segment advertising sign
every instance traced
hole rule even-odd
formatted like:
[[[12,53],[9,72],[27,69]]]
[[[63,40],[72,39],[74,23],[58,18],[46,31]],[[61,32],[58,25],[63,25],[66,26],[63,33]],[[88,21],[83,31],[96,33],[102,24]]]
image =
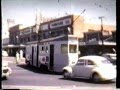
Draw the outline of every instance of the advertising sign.
[[[50,27],[51,29],[63,26],[70,25],[71,23],[71,18],[65,18],[67,19],[60,20],[50,23]]]
[[[24,35],[29,34],[31,33],[31,29],[26,29],[22,31],[20,31],[20,35]]]

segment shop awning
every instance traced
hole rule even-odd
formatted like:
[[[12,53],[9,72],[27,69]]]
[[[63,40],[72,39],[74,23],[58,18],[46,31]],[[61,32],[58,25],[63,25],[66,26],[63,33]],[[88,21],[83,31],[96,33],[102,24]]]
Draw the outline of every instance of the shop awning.
[[[19,45],[5,45],[1,47],[3,48],[25,48],[25,45],[21,44]]]

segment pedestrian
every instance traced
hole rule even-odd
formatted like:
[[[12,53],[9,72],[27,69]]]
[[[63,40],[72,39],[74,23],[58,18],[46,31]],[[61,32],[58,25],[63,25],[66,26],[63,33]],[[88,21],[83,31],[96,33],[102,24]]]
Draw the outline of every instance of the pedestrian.
[[[17,51],[16,56],[16,64],[19,64],[19,58],[20,60],[19,56],[19,53]]]

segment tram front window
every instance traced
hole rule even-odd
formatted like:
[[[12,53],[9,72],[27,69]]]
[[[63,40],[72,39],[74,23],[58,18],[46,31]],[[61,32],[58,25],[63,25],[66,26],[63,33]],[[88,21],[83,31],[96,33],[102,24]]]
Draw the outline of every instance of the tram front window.
[[[72,53],[76,53],[77,51],[77,45],[69,45],[69,52]]]
[[[61,44],[61,53],[63,54],[67,54],[68,52],[68,45],[66,44]]]

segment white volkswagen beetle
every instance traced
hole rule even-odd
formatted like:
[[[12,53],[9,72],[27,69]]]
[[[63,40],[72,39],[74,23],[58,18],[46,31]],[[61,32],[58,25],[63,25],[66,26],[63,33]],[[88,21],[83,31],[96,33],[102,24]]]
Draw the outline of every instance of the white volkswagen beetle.
[[[95,82],[101,81],[110,80],[116,79],[116,70],[110,61],[103,57],[99,56],[84,56],[80,57],[78,61],[75,65],[71,66],[67,66],[63,68],[63,74],[64,78],[80,77],[81,78],[91,79]]]
[[[8,66],[8,62],[6,61],[2,61],[2,78],[4,78],[4,76],[7,80],[8,78],[12,72],[11,68]]]

